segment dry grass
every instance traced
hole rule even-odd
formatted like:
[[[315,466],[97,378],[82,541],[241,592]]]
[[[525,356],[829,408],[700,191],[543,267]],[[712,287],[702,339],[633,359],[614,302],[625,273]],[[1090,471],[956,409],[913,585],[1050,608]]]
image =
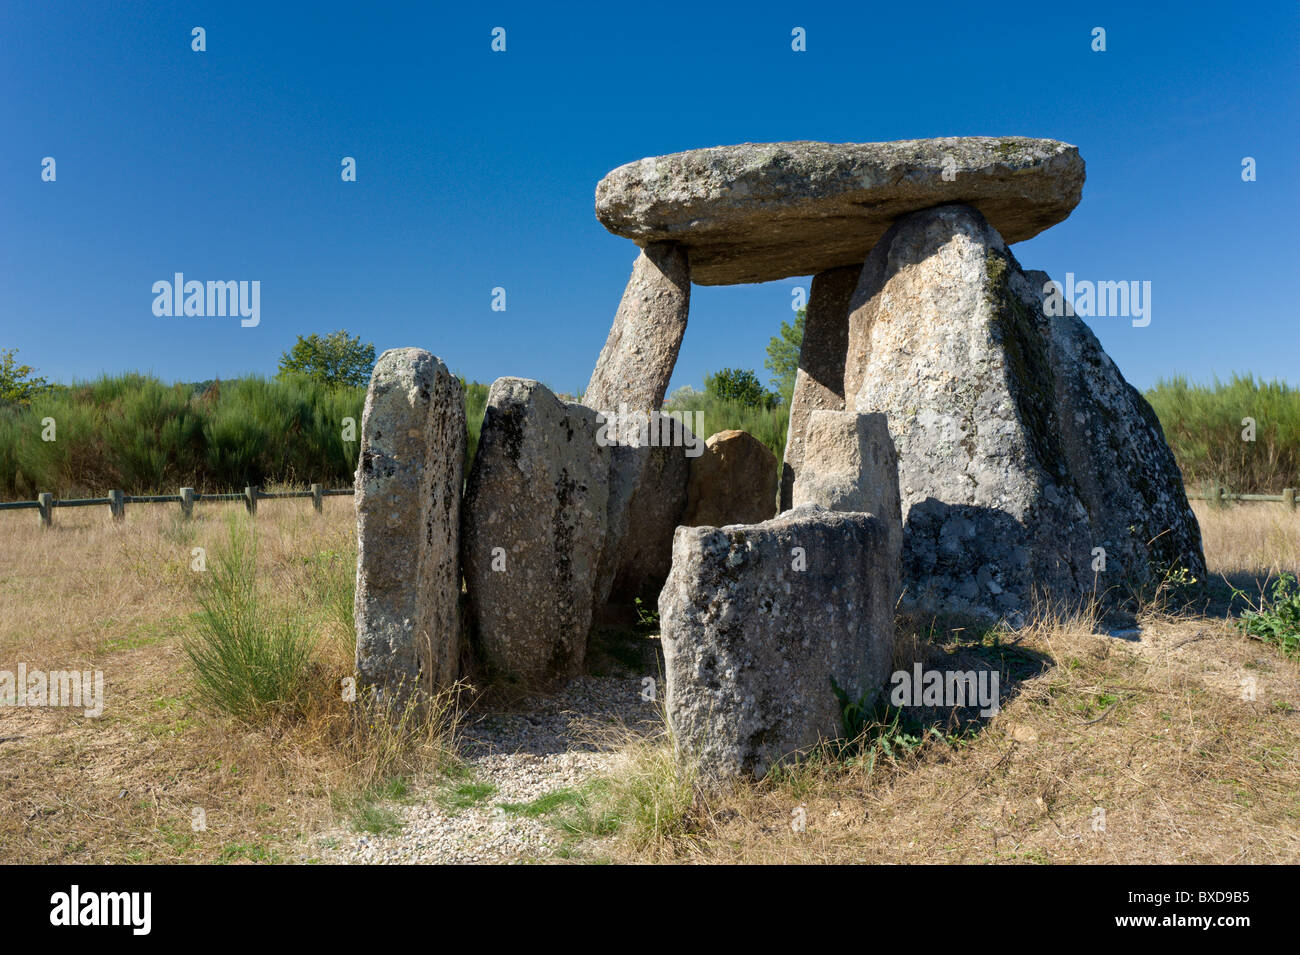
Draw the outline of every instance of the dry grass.
[[[809,754],[799,765],[756,784],[739,785],[721,796],[701,797],[679,831],[657,840],[654,856],[684,863],[989,863],[1295,863],[1300,860],[1300,666],[1270,647],[1243,638],[1226,617],[1145,615],[1141,643],[1102,635],[1087,613],[1072,620],[1048,620],[1014,634],[940,633],[908,621],[899,641],[899,666],[921,659],[928,668],[964,670],[994,664],[1012,695],[993,719],[962,732],[940,713],[926,742],[908,753],[847,762],[826,752]],[[1300,514],[1266,505],[1199,512],[1211,576],[1225,575],[1239,584],[1300,566]],[[627,839],[610,843],[616,859],[644,859],[644,848]]]
[[[247,521],[240,504],[200,504],[187,524],[170,505],[128,506],[125,522],[114,526],[104,508],[56,509],[53,529],[42,532],[32,511],[0,513],[0,669],[99,669],[105,676],[105,708],[98,718],[59,708],[0,708],[0,860],[8,862],[231,861],[291,861],[297,857],[297,837],[331,819],[340,805],[353,805],[386,776],[438,766],[446,757],[450,712],[398,731],[383,720],[364,721],[342,700],[339,679],[352,673],[351,580],[356,562],[351,498],[326,498],[324,515],[316,515],[307,500],[265,501],[253,523],[258,543],[258,574],[273,608],[309,617],[315,637],[312,706],[305,718],[248,726],[200,707],[181,644],[197,608],[193,547],[204,547],[211,556],[227,537],[227,520]],[[206,818],[206,831],[191,825],[200,809]]]
[[[1139,652],[1129,644],[1066,625],[1042,626],[1022,635],[1016,648],[1050,658],[1049,669],[1016,685],[1012,700],[983,729],[954,743],[932,738],[914,755],[878,760],[872,768],[812,760],[783,777],[737,788],[697,813],[689,838],[678,839],[677,861],[778,863],[1013,862],[1050,863],[1293,862],[1300,861],[1300,682],[1295,665],[1234,635],[1220,622],[1147,620],[1149,645]],[[1257,678],[1257,701],[1243,702],[1239,680],[1247,673]],[[805,831],[793,831],[795,810],[803,809]],[[970,648],[953,644],[936,651],[958,655]]]
[[[900,662],[921,658],[934,668],[998,665],[1011,692],[1000,714],[964,733],[934,736],[908,755],[849,765],[838,759],[809,759],[787,774],[682,806],[682,789],[660,740],[629,743],[624,772],[604,789],[624,825],[618,837],[594,837],[594,855],[622,860],[708,862],[1300,862],[1300,667],[1268,646],[1243,639],[1223,616],[1151,617],[1139,644],[1098,635],[1088,619],[1051,621],[1013,635],[945,633],[911,625],[900,642]],[[310,718],[250,727],[198,707],[180,642],[197,607],[191,548],[222,546],[225,515],[243,513],[237,505],[199,505],[193,523],[181,524],[171,506],[128,506],[126,522],[113,526],[105,509],[57,510],[54,529],[42,533],[32,512],[0,513],[0,668],[97,668],[106,674],[106,708],[98,720],[60,709],[0,709],[0,862],[294,861],[309,852],[300,836],[318,831],[392,773],[434,772],[446,755],[446,725],[431,728],[416,742],[353,722],[345,708],[323,704]],[[264,501],[255,523],[263,579],[286,611],[310,615],[318,634],[319,684],[327,687],[352,669],[348,602],[325,568],[353,563],[352,500],[332,497],[319,517],[306,501]],[[1253,579],[1300,565],[1300,515],[1264,504],[1221,511],[1198,508],[1212,574]],[[206,812],[206,831],[191,828],[195,808]],[[807,827],[794,832],[792,812],[802,807]],[[1246,677],[1254,678],[1255,700],[1242,699]]]
[[[1264,576],[1288,569],[1294,573],[1300,566],[1300,509],[1293,511],[1283,505],[1263,503],[1252,503],[1215,507],[1200,501],[1193,503],[1193,509],[1200,524],[1208,567],[1211,575],[1245,575]]]

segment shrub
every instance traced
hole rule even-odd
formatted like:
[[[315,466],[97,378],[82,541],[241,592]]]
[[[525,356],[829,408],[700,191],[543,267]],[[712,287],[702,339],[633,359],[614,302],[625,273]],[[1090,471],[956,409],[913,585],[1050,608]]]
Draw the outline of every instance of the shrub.
[[[249,484],[302,483],[351,484],[356,467],[365,390],[331,387],[304,376],[287,374],[272,381],[255,376],[223,382],[167,385],[149,376],[126,373],[72,386],[47,388],[28,406],[0,407],[0,488],[6,497],[33,497],[38,491],[51,491],[60,497],[103,493],[115,487],[135,494],[170,491],[186,484],[206,493],[237,490]],[[42,441],[43,419],[54,418],[56,440]],[[344,438],[344,418],[355,422],[351,441]]]
[[[268,605],[259,592],[256,561],[256,542],[245,521],[235,518],[230,522],[227,547],[214,551],[199,586],[196,631],[184,640],[183,649],[194,669],[198,696],[212,708],[249,723],[273,715],[297,716],[302,712],[311,673],[313,642],[308,619]]]
[[[467,478],[477,449],[490,386],[483,383],[469,382],[461,375],[460,380],[464,395],[467,429],[465,472]]]
[[[1267,597],[1261,596],[1259,605],[1243,612],[1236,625],[1247,635],[1278,647],[1288,656],[1300,656],[1300,591],[1297,587],[1296,577],[1288,573],[1283,573],[1273,583],[1271,594]],[[1234,596],[1245,598],[1244,592],[1234,588]]]
[[[1167,440],[1182,471],[1185,484],[1192,487],[1222,485],[1230,491],[1240,493],[1272,493],[1300,484],[1300,391],[1281,382],[1259,382],[1252,376],[1233,375],[1227,384],[1215,379],[1212,385],[1194,385],[1183,376],[1160,380],[1145,395],[1159,418]],[[1243,440],[1243,419],[1249,417],[1256,422],[1255,441]]]

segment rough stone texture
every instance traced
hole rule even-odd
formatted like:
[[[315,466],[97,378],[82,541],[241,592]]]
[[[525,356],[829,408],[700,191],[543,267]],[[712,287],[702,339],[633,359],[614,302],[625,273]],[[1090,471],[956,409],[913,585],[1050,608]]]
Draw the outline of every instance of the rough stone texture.
[[[1079,320],[1048,320],[1034,291],[997,232],[973,209],[957,204],[914,213],[893,226],[865,262],[850,316],[844,390],[859,412],[884,412],[897,445],[904,526],[903,563],[904,602],[923,609],[1018,621],[1040,597],[1069,608],[1096,591],[1148,581],[1165,564],[1185,566],[1204,579],[1198,529],[1185,500],[1180,475],[1149,406],[1123,379]],[[1123,555],[1098,576],[1091,570],[1092,548],[1110,541]]]
[[[636,486],[626,512],[625,529],[612,555],[616,569],[610,595],[614,601],[628,603],[638,596],[654,605],[671,568],[673,535],[685,512],[690,465],[686,450],[695,438],[681,422],[669,417],[657,417],[660,441],[650,446],[615,449],[610,486],[617,481],[613,474],[621,465],[626,473],[635,469]],[[634,464],[622,452],[628,452]]]
[[[597,564],[606,537],[610,471],[609,450],[595,440],[598,426],[595,411],[576,403],[564,403],[539,382],[517,378],[499,378],[490,389],[479,444],[466,490],[462,550],[472,637],[490,678],[506,683],[541,684],[580,673],[593,614]],[[495,548],[504,550],[505,570],[493,570]]]
[[[834,511],[871,513],[881,519],[889,534],[884,564],[893,581],[890,592],[897,598],[902,538],[902,520],[898,476],[898,459],[885,415],[820,410],[812,412],[808,420],[803,467],[793,489],[793,507],[816,504]]]
[[[459,675],[460,639],[460,510],[466,426],[460,383],[439,359],[422,349],[406,348],[384,351],[375,366],[364,406],[355,502],[358,522],[358,558],[355,596],[356,660],[360,684],[374,689],[379,696],[400,701],[416,691],[430,692],[453,683]]]
[[[1056,141],[1018,137],[953,137],[936,139],[864,144],[800,142],[715,147],[644,159],[614,169],[596,189],[596,217],[610,231],[642,244],[670,239],[684,244],[690,256],[692,281],[704,285],[762,282],[861,263],[889,225],[901,215],[943,203],[962,202],[978,208],[1009,243],[1028,239],[1065,218],[1079,201],[1086,171],[1076,147]]]
[[[1101,579],[1108,587],[1118,586],[1120,593],[1149,592],[1169,574],[1183,568],[1200,583],[1207,579],[1199,526],[1187,502],[1182,475],[1153,409],[1137,390],[1128,384],[1087,324],[1074,315],[1050,316],[1042,307],[1048,276],[1039,270],[1020,274],[1014,268],[1007,275],[1008,286],[1043,335],[1056,398],[1057,443],[1072,479],[1075,493],[1089,516],[1092,546],[1105,548],[1107,564]]]
[[[743,774],[761,777],[782,757],[842,734],[842,716],[831,680],[856,702],[880,693],[890,671],[894,641],[893,605],[883,559],[887,536],[883,522],[872,515],[834,512],[808,505],[761,524],[721,528],[678,528],[674,540],[672,570],[659,600],[666,678],[666,705],[669,723],[685,756],[696,762],[704,782],[717,782]],[[795,548],[802,548],[807,569],[795,570]]]
[[[661,407],[687,325],[691,278],[687,255],[683,248],[674,242],[648,244],[637,258],[606,342],[601,352],[583,398],[585,405],[598,411],[618,411],[623,403],[635,411],[658,411]]]
[[[862,267],[856,265],[820,273],[813,278],[805,318],[805,328],[791,403],[787,439],[782,468],[779,511],[792,507],[792,490],[804,453],[804,434],[809,414],[816,410],[843,411],[845,406],[843,387],[849,307]]]
[[[633,499],[640,484],[647,461],[648,450],[631,443],[621,443],[608,446],[608,459],[609,463],[606,532],[597,564],[594,592],[594,605],[597,609],[603,606],[610,598],[622,557],[624,540],[628,532]]]
[[[714,434],[706,440],[704,453],[690,461],[687,504],[681,523],[690,526],[723,526],[729,524],[759,523],[772,517],[776,512],[778,478],[776,458],[764,444],[748,433],[740,430],[728,430]]]

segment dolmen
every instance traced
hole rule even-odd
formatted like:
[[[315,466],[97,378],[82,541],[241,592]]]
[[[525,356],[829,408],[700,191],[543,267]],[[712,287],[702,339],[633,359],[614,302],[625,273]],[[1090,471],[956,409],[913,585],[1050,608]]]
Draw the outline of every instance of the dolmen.
[[[1094,596],[1148,593],[1169,577],[1205,579],[1199,531],[1186,500],[1182,478],[1154,414],[1073,311],[1045,307],[1048,276],[1023,270],[1008,247],[1065,219],[1080,200],[1086,170],[1076,147],[1058,141],[1017,137],[962,137],[873,144],[783,143],[716,147],[639,160],[610,172],[596,188],[596,217],[611,231],[643,246],[627,297],[646,303],[646,326],[671,327],[670,347],[684,332],[688,297],[667,294],[680,285],[683,255],[695,284],[734,284],[813,275],[780,486],[779,509],[788,510],[805,460],[810,417],[819,410],[884,415],[897,450],[903,527],[901,561],[903,606],[925,612],[1016,622],[1040,607],[1074,608]],[[609,367],[628,365],[623,343],[640,343],[622,308],[600,360]],[[647,289],[645,258],[676,263],[658,294]],[[645,394],[661,394],[656,383],[637,383]]]
[[[1086,171],[1076,148],[1063,142],[1019,137],[962,137],[875,144],[779,143],[717,147],[640,160],[613,170],[596,188],[596,216],[606,228],[640,246],[629,281],[581,402],[565,401],[534,380],[504,377],[492,385],[473,467],[462,473],[465,424],[458,384],[439,359],[415,348],[384,353],[376,367],[366,405],[358,477],[358,672],[362,683],[392,697],[445,686],[464,676],[518,688],[549,685],[583,673],[588,633],[608,602],[659,598],[668,718],[679,751],[708,783],[765,774],[782,761],[841,734],[844,700],[868,707],[878,699],[893,662],[895,610],[1015,625],[1042,610],[1073,609],[1092,599],[1131,600],[1171,580],[1205,579],[1200,535],[1158,420],[1071,308],[1059,309],[1046,274],[1024,270],[1008,247],[1064,220],[1080,200]],[[740,284],[812,275],[783,461],[742,431],[713,434],[700,421],[665,415],[662,405],[687,325],[691,285]]]

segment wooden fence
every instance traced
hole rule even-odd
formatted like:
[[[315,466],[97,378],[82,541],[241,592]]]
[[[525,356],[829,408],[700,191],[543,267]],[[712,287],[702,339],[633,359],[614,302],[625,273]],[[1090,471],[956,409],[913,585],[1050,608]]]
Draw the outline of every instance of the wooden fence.
[[[194,502],[203,501],[242,501],[249,513],[256,515],[258,500],[311,497],[315,511],[321,512],[323,498],[329,496],[352,496],[355,489],[326,489],[320,484],[313,484],[305,491],[264,492],[259,487],[247,486],[242,493],[200,494],[192,488],[182,487],[178,495],[127,495],[120,490],[111,490],[105,498],[55,499],[51,493],[41,493],[35,501],[0,502],[0,511],[30,509],[38,510],[40,523],[44,527],[52,526],[53,509],[61,507],[108,506],[114,520],[123,520],[126,504],[161,503],[178,503],[185,518],[191,517]],[[1186,494],[1189,500],[1212,501],[1221,504],[1232,501],[1282,503],[1294,510],[1297,506],[1297,488],[1284,488],[1281,494],[1234,494],[1220,487],[1209,494]]]
[[[1253,502],[1273,502],[1285,504],[1292,509],[1296,508],[1297,504],[1296,500],[1297,488],[1284,488],[1279,495],[1265,494],[1242,494],[1228,493],[1223,487],[1219,487],[1207,494],[1187,494],[1188,500],[1197,500],[1210,501],[1222,504],[1230,501]]]
[[[182,487],[178,495],[126,495],[122,490],[111,490],[105,498],[55,499],[51,493],[41,493],[35,501],[0,502],[0,511],[34,509],[38,511],[41,527],[52,526],[53,509],[61,507],[108,506],[113,520],[124,520],[126,504],[176,503],[180,505],[183,517],[190,518],[195,501],[242,501],[249,514],[256,514],[258,500],[290,498],[311,498],[316,512],[321,513],[323,498],[329,496],[352,496],[354,489],[326,489],[320,484],[312,484],[307,491],[266,492],[257,487],[249,486],[241,493],[213,494],[199,494],[194,488]]]

